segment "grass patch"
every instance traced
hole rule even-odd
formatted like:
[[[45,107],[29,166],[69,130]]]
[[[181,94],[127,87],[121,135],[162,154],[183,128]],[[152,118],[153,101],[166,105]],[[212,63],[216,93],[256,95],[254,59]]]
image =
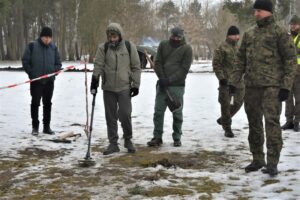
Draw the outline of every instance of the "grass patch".
[[[146,189],[143,187],[136,185],[135,187],[128,189],[128,193],[132,195],[140,195],[148,197],[162,197],[171,195],[175,195],[182,196],[189,195],[193,194],[193,191],[191,190],[181,188],[171,187],[155,187],[148,189]]]
[[[280,182],[280,180],[274,179],[267,179],[269,180],[265,180],[263,185],[261,186],[263,187],[269,185],[275,184]]]
[[[278,190],[274,191],[277,193],[291,192],[293,191],[293,189],[283,188]]]
[[[151,167],[156,167],[157,165],[161,165],[167,168],[178,167],[185,169],[214,169],[219,168],[227,164],[231,164],[234,162],[228,158],[229,156],[222,152],[207,151],[203,151],[195,152],[190,154],[172,153],[159,153],[153,152],[153,148],[148,148],[144,147],[139,149],[134,155],[130,154],[126,154],[121,156],[110,159],[110,163],[119,165],[123,167],[130,167],[128,168],[136,167],[140,167],[144,168]]]

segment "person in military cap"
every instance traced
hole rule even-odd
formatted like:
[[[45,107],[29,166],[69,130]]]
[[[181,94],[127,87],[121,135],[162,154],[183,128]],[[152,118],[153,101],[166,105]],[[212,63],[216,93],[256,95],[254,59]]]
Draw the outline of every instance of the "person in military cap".
[[[250,149],[253,158],[251,163],[244,168],[246,172],[256,171],[264,167],[261,172],[274,176],[278,174],[278,164],[283,143],[280,122],[280,117],[282,101],[287,100],[292,87],[296,69],[297,67],[295,49],[293,42],[284,28],[277,24],[273,16],[273,6],[271,0],[256,0],[254,4],[256,24],[244,33],[242,40],[241,46],[237,55],[237,67],[231,75],[231,80],[230,87],[233,92],[244,75],[245,87],[245,94],[244,103],[249,125],[249,135],[248,137]],[[267,163],[265,162],[264,145],[264,136],[263,117],[265,121],[265,125],[267,153]]]
[[[291,18],[290,23],[290,31],[296,48],[297,54],[297,62],[298,66],[294,81],[289,98],[286,102],[286,111],[285,109],[286,122],[282,127],[283,130],[290,129],[295,129],[293,130],[297,132],[299,131],[300,111],[300,18],[296,15],[295,15]],[[295,98],[295,102],[294,104],[294,100]]]
[[[237,89],[234,95],[230,93],[228,85],[229,78],[229,74],[233,71],[235,67],[235,63],[234,63],[238,49],[238,45],[237,44],[240,38],[240,34],[239,30],[236,26],[232,26],[228,28],[226,40],[215,50],[213,60],[213,69],[219,81],[219,95],[218,100],[221,106],[221,117],[217,120],[218,124],[222,125],[222,126],[225,131],[225,136],[230,138],[234,137],[231,127],[231,122],[232,122],[231,118],[238,112],[241,107],[243,103],[244,93],[244,83],[242,78],[237,87]],[[230,101],[233,97],[233,102]]]

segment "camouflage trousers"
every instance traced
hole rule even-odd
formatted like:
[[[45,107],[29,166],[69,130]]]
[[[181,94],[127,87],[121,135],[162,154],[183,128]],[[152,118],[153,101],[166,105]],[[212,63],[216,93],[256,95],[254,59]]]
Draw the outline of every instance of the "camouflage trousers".
[[[160,88],[157,84],[156,88],[155,109],[153,121],[154,123],[154,129],[153,134],[155,138],[162,138],[163,133],[164,119],[164,115],[167,108],[167,105],[165,100],[166,98],[166,92],[160,89]],[[182,114],[183,106],[183,99],[185,88],[186,87],[173,86],[172,87],[168,87],[169,91],[178,97],[178,98],[182,105],[181,109],[178,110],[172,113],[173,117],[173,132],[172,136],[174,140],[179,139],[180,141],[182,133],[183,113]]]
[[[267,165],[277,165],[279,161],[281,149],[283,144],[280,123],[281,103],[278,98],[279,88],[275,87],[249,88],[246,86],[244,104],[245,102],[245,110],[248,118],[249,126],[249,134],[248,139],[251,151],[253,155],[253,160],[261,161],[265,159],[263,148],[264,143],[264,139],[263,116],[265,120],[266,139],[267,153]]]
[[[232,118],[239,110],[241,107],[243,103],[244,99],[245,89],[244,87],[240,88],[237,88],[235,93],[233,97],[234,98],[234,102],[233,105],[230,105],[231,96],[229,93],[229,88],[226,86],[220,86],[219,89],[219,95],[218,100],[221,106],[221,118],[222,126],[224,130],[230,128],[231,128]]]
[[[294,81],[293,88],[292,86],[291,92],[287,101],[286,102],[286,109],[285,114],[287,123],[288,122],[299,122],[300,120],[300,75],[296,75]],[[294,101],[295,98],[295,103]]]

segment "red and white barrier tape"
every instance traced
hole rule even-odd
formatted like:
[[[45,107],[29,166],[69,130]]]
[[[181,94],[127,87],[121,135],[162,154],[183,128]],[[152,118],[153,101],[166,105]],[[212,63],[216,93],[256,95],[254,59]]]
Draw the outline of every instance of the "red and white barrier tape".
[[[69,66],[65,68],[53,73],[49,74],[43,75],[34,79],[28,80],[24,82],[14,84],[2,87],[0,87],[0,90],[9,88],[13,88],[17,86],[33,82],[39,80],[47,78],[54,76],[55,76],[61,73],[75,68],[75,66]],[[81,62],[80,65],[82,64]]]

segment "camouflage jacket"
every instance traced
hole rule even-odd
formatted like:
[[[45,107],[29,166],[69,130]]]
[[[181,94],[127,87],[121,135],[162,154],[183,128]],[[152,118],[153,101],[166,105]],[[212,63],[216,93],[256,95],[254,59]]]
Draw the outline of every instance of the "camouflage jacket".
[[[231,84],[236,85],[244,74],[245,83],[246,87],[278,87],[290,90],[292,86],[297,67],[296,60],[296,51],[293,42],[285,29],[276,24],[273,17],[268,17],[261,20],[257,21],[257,25],[251,28],[243,35],[242,43],[237,56],[237,68],[231,75]]]
[[[235,68],[235,61],[238,50],[238,48],[237,43],[229,39],[227,39],[214,51],[213,62],[213,69],[219,81],[220,80],[225,79],[229,81],[230,83],[230,76],[229,76]],[[237,86],[239,88],[243,87],[243,79],[241,79]]]

